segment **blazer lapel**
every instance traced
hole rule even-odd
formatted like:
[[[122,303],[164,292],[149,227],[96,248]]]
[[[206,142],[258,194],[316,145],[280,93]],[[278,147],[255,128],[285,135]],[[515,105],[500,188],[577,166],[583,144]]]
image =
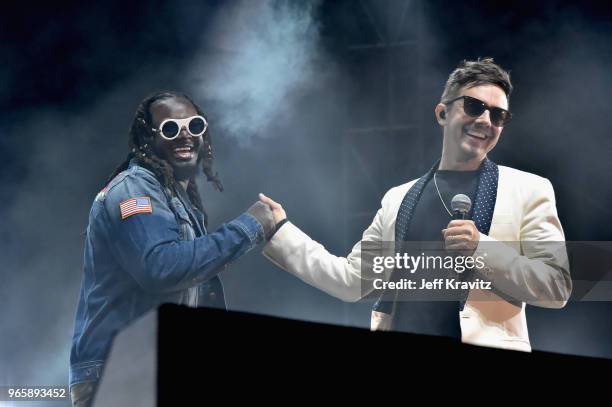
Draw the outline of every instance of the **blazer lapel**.
[[[398,242],[405,241],[415,208],[427,183],[433,176],[439,165],[439,159],[430,169],[427,173],[420,178],[409,190],[404,197],[398,211],[395,228],[395,241]]]
[[[420,178],[408,191],[404,197],[400,206],[396,217],[395,232],[396,251],[401,249],[396,245],[400,245],[405,241],[414,212],[414,210],[428,181],[432,178],[439,165],[439,159],[430,169],[427,173]],[[394,312],[397,294],[397,290],[384,290],[373,306],[373,312],[378,313],[379,318],[385,319],[384,313],[391,316]],[[391,279],[398,274],[391,272]]]
[[[473,214],[472,218],[478,230],[483,234],[488,235],[490,230],[497,194],[499,175],[499,171],[498,166],[487,158],[485,158],[480,171],[478,185],[475,198]]]

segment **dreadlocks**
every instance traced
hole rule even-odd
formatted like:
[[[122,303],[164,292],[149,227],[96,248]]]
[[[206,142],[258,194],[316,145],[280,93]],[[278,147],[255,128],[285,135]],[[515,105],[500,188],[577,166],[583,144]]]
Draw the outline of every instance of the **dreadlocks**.
[[[151,145],[154,135],[151,130],[152,118],[150,108],[157,101],[173,98],[180,98],[189,101],[194,107],[200,116],[205,116],[199,106],[189,97],[182,93],[166,91],[152,94],[145,98],[138,107],[128,134],[128,143],[130,151],[126,158],[112,173],[107,180],[107,184],[117,175],[128,168],[130,160],[134,159],[137,164],[151,171],[165,188],[174,191],[178,187],[172,166],[166,161],[158,157],[154,152]],[[209,182],[212,182],[217,191],[223,191],[223,187],[218,174],[213,171],[213,154],[210,133],[210,129],[204,133],[201,153],[199,160],[201,167]],[[206,227],[208,217],[202,203],[194,175],[189,181],[186,192],[192,204],[204,214]]]

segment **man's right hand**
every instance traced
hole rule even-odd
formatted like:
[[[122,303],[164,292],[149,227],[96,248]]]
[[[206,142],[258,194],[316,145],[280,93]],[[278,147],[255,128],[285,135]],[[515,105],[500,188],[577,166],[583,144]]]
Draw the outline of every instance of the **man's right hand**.
[[[269,206],[257,200],[247,211],[247,213],[254,217],[257,221],[262,227],[264,232],[264,236],[266,240],[269,240],[275,231],[277,221],[275,221],[274,216]]]
[[[272,212],[275,223],[275,225],[287,218],[286,213],[281,205],[270,198],[266,196],[262,193],[260,193],[259,196],[260,201],[265,204],[268,205]]]

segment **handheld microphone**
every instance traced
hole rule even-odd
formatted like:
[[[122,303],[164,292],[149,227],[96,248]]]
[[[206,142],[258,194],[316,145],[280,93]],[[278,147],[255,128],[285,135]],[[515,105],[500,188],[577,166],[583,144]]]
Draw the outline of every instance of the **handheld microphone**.
[[[451,203],[451,208],[453,212],[453,219],[462,219],[460,220],[466,219],[472,205],[471,199],[467,195],[461,194],[457,194],[452,198]]]

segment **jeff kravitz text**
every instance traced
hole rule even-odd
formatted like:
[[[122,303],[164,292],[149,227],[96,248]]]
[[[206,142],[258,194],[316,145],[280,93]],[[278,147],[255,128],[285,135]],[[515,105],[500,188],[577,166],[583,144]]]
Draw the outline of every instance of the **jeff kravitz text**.
[[[387,271],[403,271],[413,274],[420,271],[453,272],[460,275],[467,270],[478,270],[482,275],[490,271],[486,266],[483,256],[454,256],[426,255],[422,253],[417,256],[399,253],[394,256],[376,256],[372,258],[372,273],[381,274]],[[417,279],[403,278],[392,281],[386,281],[382,278],[375,278],[372,286],[377,290],[466,290],[473,289],[488,290],[492,289],[491,282],[476,278],[470,281],[464,281],[458,278],[448,277],[446,278],[425,278]]]

